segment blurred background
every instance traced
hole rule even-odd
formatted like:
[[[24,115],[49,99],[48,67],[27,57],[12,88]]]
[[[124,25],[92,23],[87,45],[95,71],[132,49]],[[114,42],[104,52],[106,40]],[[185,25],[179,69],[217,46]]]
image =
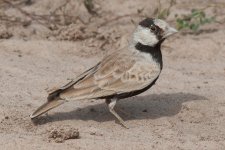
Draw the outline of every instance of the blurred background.
[[[182,33],[191,34],[199,34],[207,32],[214,32],[222,28],[225,20],[224,15],[225,2],[222,0],[211,1],[209,0],[205,1],[201,0],[194,1],[190,0],[162,0],[158,1],[148,0],[142,0],[135,2],[131,0],[124,1],[120,0],[109,1],[105,0],[37,0],[0,0],[0,39],[19,39],[28,40],[35,39],[61,41],[73,41],[85,43],[85,49],[94,53],[104,50],[113,46],[122,46],[126,45],[126,41],[137,23],[142,19],[146,17],[155,17],[166,20],[178,28]]]
[[[0,134],[0,149],[104,149],[145,149],[225,149],[225,64],[225,0],[219,0],[118,0],[0,0]],[[130,98],[119,102],[118,107],[128,113],[130,117],[121,113],[130,129],[126,130],[114,122],[114,118],[108,111],[103,101],[98,100],[71,102],[51,111],[48,115],[41,117],[38,124],[33,124],[29,117],[30,113],[46,101],[48,91],[65,84],[87,69],[95,64],[107,53],[127,46],[131,35],[139,21],[147,17],[153,17],[162,19],[178,29],[179,33],[171,37],[163,43],[162,48],[164,67],[160,77],[155,86],[146,92],[136,97]],[[73,131],[78,130],[81,138],[73,140],[66,140],[62,138],[68,136],[64,133],[57,133],[69,129]]]

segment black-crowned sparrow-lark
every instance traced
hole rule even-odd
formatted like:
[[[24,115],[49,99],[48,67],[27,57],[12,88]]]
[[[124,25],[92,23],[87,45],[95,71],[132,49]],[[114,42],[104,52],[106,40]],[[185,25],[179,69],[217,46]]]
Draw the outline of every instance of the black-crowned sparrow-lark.
[[[132,40],[129,45],[129,46],[123,49],[106,56],[98,63],[93,67],[89,69],[83,73],[67,84],[52,92],[48,95],[47,102],[38,108],[34,113],[30,115],[32,119],[62,104],[68,100],[98,99],[105,99],[108,106],[109,110],[119,121],[125,128],[126,126],[122,118],[115,112],[114,107],[116,104],[117,100],[133,96],[141,93],[145,91],[154,85],[160,74],[163,66],[161,50],[160,48],[163,41],[168,37],[173,34],[177,32],[177,30],[169,26],[169,24],[162,20],[150,18],[146,18],[140,22],[132,36]]]

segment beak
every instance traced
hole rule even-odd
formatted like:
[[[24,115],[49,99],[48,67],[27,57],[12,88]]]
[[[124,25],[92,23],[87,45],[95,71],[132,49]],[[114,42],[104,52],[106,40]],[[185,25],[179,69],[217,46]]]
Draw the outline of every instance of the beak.
[[[175,28],[170,27],[166,30],[168,31],[165,31],[165,33],[163,37],[164,38],[166,38],[178,32]]]

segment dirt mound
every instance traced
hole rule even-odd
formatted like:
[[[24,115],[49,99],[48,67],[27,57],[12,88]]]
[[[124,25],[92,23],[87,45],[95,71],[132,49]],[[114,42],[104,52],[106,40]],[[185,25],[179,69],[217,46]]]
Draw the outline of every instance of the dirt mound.
[[[56,129],[52,129],[49,134],[49,139],[53,139],[56,143],[61,143],[65,141],[65,140],[74,139],[78,139],[79,137],[79,133],[78,129],[74,129],[70,127],[69,128],[64,127],[59,129],[58,128]]]

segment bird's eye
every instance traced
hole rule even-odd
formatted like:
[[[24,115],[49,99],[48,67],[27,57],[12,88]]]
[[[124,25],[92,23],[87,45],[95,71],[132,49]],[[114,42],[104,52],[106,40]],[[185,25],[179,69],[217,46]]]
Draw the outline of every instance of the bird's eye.
[[[154,32],[156,31],[156,27],[153,25],[151,25],[150,28],[151,31]]]

